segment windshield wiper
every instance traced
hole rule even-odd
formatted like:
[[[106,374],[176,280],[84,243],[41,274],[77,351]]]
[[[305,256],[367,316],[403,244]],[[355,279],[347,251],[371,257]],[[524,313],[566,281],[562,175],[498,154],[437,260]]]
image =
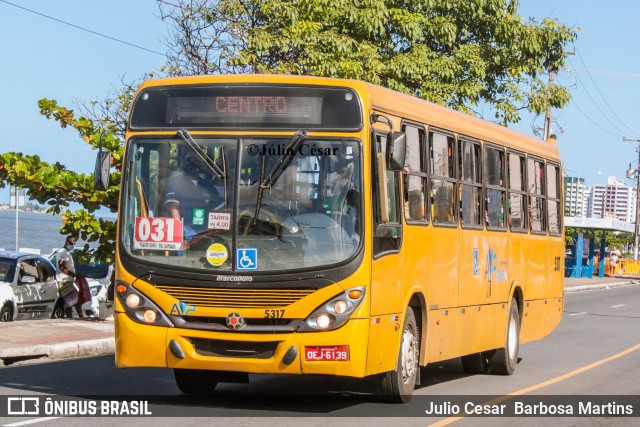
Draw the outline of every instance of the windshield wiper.
[[[177,134],[191,149],[213,173],[223,180],[224,194],[223,193],[224,203],[224,209],[228,207],[227,193],[228,179],[226,157],[224,147],[221,147],[221,153],[223,165],[221,169],[210,156],[205,152],[201,148],[189,133],[185,130],[178,130]]]
[[[302,130],[297,130],[285,147],[284,152],[279,158],[274,165],[266,178],[264,175],[266,162],[264,157],[261,169],[260,182],[258,190],[257,201],[253,224],[255,225],[259,214],[263,192],[266,189],[276,182],[295,156],[301,144],[305,139],[307,135],[307,132]]]
[[[186,130],[178,130],[177,134],[207,166],[214,174],[221,178],[226,180],[226,171],[220,168],[209,155],[205,153],[192,137]]]

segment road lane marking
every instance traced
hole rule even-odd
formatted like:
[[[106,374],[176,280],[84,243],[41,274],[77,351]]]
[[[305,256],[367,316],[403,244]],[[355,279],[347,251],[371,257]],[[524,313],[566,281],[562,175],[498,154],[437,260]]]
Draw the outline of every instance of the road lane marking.
[[[575,316],[584,315],[588,313],[586,312],[580,312],[578,313],[570,313],[569,316]]]
[[[62,417],[42,417],[44,418],[39,418],[20,422],[8,424],[3,425],[3,427],[17,427],[40,422],[48,421],[60,418]]]
[[[617,308],[625,306],[625,304],[618,304],[620,305],[611,306],[611,308]]]
[[[552,385],[595,368],[599,366],[622,357],[640,349],[640,343],[623,351],[593,363],[574,370],[567,373],[543,382],[520,390],[516,391],[482,404],[483,405],[494,405],[524,394]],[[464,414],[463,416],[451,417],[429,425],[429,427],[441,427],[458,421],[467,417]]]

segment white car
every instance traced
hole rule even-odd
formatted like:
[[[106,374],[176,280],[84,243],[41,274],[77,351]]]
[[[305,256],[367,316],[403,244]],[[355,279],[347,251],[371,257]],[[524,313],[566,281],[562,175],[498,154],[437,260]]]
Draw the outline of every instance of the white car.
[[[112,280],[114,272],[112,265],[97,261],[92,260],[89,264],[84,264],[77,261],[74,255],[74,264],[76,272],[85,277],[88,283],[91,295],[91,300],[83,303],[82,307],[83,315],[90,317],[99,317],[99,307],[101,302],[106,302],[113,298],[109,296],[109,289],[112,285]],[[55,251],[47,257],[55,266],[56,251]]]
[[[64,314],[63,301],[59,294],[53,265],[44,257],[32,254],[6,251],[0,251],[0,321],[8,321],[21,319],[60,318]]]
[[[13,292],[13,290],[9,284],[4,282],[0,282],[0,322],[6,322],[14,320],[17,316],[17,306]],[[4,281],[3,273],[4,272],[0,271],[0,279]],[[0,268],[2,268],[2,264],[0,261]]]

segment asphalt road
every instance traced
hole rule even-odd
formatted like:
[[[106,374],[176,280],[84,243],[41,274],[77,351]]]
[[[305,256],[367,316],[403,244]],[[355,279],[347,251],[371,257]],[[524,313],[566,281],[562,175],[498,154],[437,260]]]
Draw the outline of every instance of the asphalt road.
[[[8,396],[44,394],[67,396],[127,396],[149,402],[148,410],[155,415],[171,415],[178,418],[122,418],[117,421],[125,425],[162,425],[177,423],[188,425],[280,426],[289,425],[409,426],[446,425],[509,425],[516,422],[520,425],[638,425],[640,406],[640,284],[628,287],[567,294],[563,322],[547,339],[521,346],[519,364],[513,376],[464,375],[458,359],[431,365],[422,370],[422,382],[409,405],[390,405],[377,402],[368,393],[367,382],[324,377],[252,376],[250,384],[226,384],[218,386],[215,396],[195,399],[180,395],[170,370],[156,369],[117,370],[113,365],[113,356],[106,356],[0,368],[0,400]],[[471,417],[453,413],[450,407],[440,416],[426,416],[432,402],[463,406],[468,403],[480,404],[490,402],[512,408],[517,401],[526,405],[542,401],[550,406],[575,407],[582,401],[593,406],[614,402],[623,407],[631,401],[635,406],[635,417],[597,417],[585,418],[565,417],[543,418],[537,417],[501,418]],[[14,417],[1,420],[2,426],[29,421],[46,421],[48,425],[87,426],[87,418],[50,418],[34,417]],[[90,425],[113,425],[114,418],[93,418]]]

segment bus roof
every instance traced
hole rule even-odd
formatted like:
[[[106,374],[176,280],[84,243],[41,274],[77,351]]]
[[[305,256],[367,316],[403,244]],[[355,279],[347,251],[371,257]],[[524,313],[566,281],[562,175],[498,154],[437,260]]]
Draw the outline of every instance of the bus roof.
[[[369,102],[375,110],[418,122],[488,142],[493,142],[508,147],[559,161],[559,151],[556,142],[541,140],[491,122],[409,95],[366,82],[355,80],[308,76],[286,75],[242,74],[214,75],[173,77],[149,80],[142,84],[139,91],[149,87],[207,84],[258,83],[271,83],[338,86],[354,88],[368,97],[364,102]]]

